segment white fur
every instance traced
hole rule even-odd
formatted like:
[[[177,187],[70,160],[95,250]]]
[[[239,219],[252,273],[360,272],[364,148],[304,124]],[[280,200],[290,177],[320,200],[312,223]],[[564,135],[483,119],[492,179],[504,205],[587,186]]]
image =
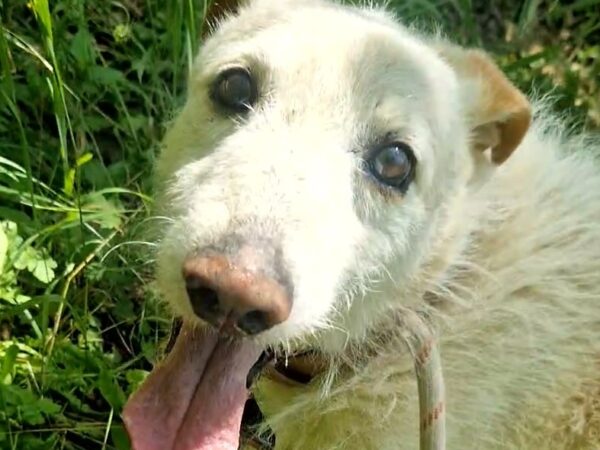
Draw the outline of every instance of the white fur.
[[[157,170],[162,212],[172,218],[160,247],[158,284],[177,314],[192,318],[180,274],[183,258],[233,230],[275,236],[294,282],[294,302],[290,318],[258,338],[264,345],[279,345],[289,350],[307,344],[332,358],[329,373],[308,388],[286,391],[263,380],[256,392],[282,449],[416,449],[418,428],[416,387],[401,325],[403,308],[425,311],[439,329],[448,397],[448,449],[532,448],[599,448],[600,438],[589,431],[590,415],[579,428],[556,429],[578,411],[568,400],[600,380],[600,173],[597,162],[598,146],[581,138],[567,138],[559,124],[539,110],[525,139],[508,161],[494,170],[475,161],[469,145],[470,128],[466,112],[477,92],[440,56],[436,40],[409,32],[380,11],[348,8],[320,1],[254,1],[223,23],[201,49],[189,85],[188,101],[169,130]],[[406,195],[384,195],[360,165],[365,153],[389,132],[412,146],[418,160],[417,175]],[[215,111],[207,94],[209,83],[223,67],[247,64],[259,77],[259,103],[247,117],[233,119]]]

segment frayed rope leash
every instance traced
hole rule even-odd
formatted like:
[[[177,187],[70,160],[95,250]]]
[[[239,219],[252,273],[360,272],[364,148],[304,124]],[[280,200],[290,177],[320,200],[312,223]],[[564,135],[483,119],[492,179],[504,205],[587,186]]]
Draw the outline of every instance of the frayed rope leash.
[[[445,411],[445,390],[440,355],[436,339],[431,329],[421,317],[412,311],[406,311],[404,320],[410,333],[408,340],[413,355],[418,388],[420,424],[420,450],[445,450],[446,446]]]

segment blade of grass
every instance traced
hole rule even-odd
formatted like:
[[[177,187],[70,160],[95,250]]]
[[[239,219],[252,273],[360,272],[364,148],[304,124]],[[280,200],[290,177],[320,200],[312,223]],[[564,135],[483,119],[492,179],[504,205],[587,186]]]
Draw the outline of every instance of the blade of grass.
[[[59,150],[63,171],[63,190],[69,195],[73,195],[74,184],[70,182],[68,176],[70,165],[68,151],[67,133],[71,132],[71,140],[74,141],[65,95],[64,85],[56,55],[54,45],[52,21],[47,0],[33,0],[33,8],[41,30],[44,47],[46,52],[50,57],[52,68],[52,76],[47,80],[53,103],[54,113],[60,145]]]
[[[517,25],[520,33],[524,33],[534,24],[537,19],[537,15],[541,0],[525,0],[520,12]]]

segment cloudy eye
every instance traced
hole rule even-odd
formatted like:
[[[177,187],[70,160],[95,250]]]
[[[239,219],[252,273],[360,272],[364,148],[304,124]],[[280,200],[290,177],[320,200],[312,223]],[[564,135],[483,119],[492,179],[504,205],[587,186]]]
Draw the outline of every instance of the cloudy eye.
[[[414,171],[416,164],[416,160],[410,147],[404,143],[395,142],[379,146],[372,152],[370,157],[367,161],[368,167],[373,176],[380,182],[385,185],[399,190],[404,192],[414,177]]]
[[[218,105],[228,110],[239,113],[248,111],[255,102],[257,95],[256,85],[249,71],[244,68],[237,67],[228,69],[220,73],[217,78],[213,87],[212,94],[213,101]]]

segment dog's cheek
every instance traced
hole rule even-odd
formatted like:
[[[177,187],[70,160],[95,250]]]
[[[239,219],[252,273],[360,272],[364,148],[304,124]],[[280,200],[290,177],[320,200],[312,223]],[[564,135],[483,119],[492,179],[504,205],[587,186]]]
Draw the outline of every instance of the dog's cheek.
[[[290,266],[290,270],[294,283],[294,304],[289,321],[291,326],[296,326],[313,331],[325,325],[329,320],[337,304],[340,288],[343,283],[345,273],[355,265],[355,253],[366,231],[356,217],[350,205],[344,208],[342,201],[336,203],[337,208],[320,209],[318,214],[308,214],[308,218],[319,218],[315,223],[309,224],[305,222],[290,226],[290,231],[283,243],[283,249]]]
[[[203,92],[198,93],[190,92],[190,96],[184,107],[170,125],[162,142],[154,173],[155,182],[159,190],[166,189],[174,176],[187,166],[201,160],[209,154],[213,152],[219,142],[232,132],[231,122],[215,116],[214,112],[208,107],[208,100]]]

